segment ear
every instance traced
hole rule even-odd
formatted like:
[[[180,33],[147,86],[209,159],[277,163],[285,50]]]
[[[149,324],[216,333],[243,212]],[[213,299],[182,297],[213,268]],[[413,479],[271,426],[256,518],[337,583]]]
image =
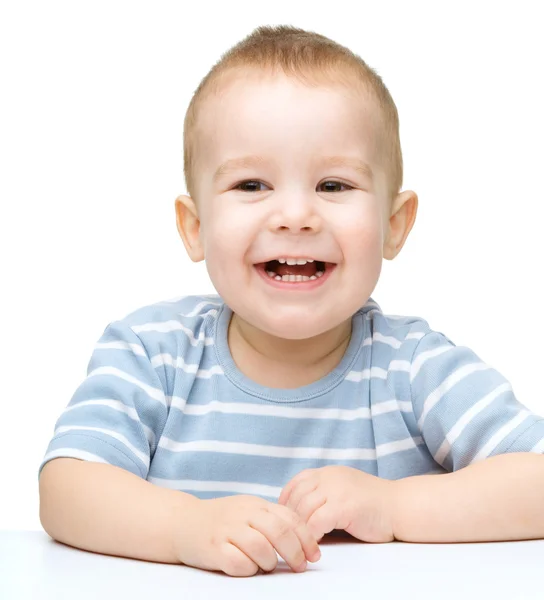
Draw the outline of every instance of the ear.
[[[395,258],[403,247],[404,243],[414,224],[417,212],[418,204],[418,198],[415,192],[408,190],[399,194],[393,203],[390,215],[388,232],[384,243],[383,252],[384,258],[391,260]]]
[[[204,260],[204,252],[200,238],[200,222],[195,204],[192,198],[186,195],[180,195],[175,199],[176,222],[178,232],[183,242],[189,256],[195,263]]]

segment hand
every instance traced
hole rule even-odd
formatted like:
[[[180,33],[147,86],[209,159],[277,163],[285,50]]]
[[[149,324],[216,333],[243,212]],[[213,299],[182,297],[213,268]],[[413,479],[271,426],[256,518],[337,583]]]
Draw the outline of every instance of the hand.
[[[236,495],[216,499],[198,500],[192,513],[183,523],[176,535],[176,557],[184,564],[207,570],[219,570],[234,576],[253,576],[260,570],[273,571],[278,563],[277,552],[295,572],[306,571],[307,561],[316,562],[320,559],[319,547],[307,527],[291,509],[251,495]]]
[[[282,491],[278,503],[291,509],[306,523],[317,540],[320,541],[323,535],[335,529],[340,529],[363,541],[372,542],[389,542],[394,540],[393,525],[393,503],[395,482],[379,478],[351,467],[333,465],[320,468],[304,470],[291,479]]]

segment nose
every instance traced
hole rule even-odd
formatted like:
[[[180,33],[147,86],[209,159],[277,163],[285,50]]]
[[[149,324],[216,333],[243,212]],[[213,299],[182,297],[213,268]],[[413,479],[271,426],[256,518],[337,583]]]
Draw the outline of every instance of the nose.
[[[320,232],[323,220],[318,211],[315,200],[302,193],[289,193],[280,199],[277,195],[274,199],[274,209],[269,221],[269,226],[271,231],[288,231],[293,233],[308,232]]]

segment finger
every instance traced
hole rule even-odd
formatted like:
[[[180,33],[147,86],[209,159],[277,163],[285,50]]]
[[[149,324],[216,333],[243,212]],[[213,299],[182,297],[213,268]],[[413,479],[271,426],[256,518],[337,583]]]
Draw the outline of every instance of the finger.
[[[278,504],[285,505],[293,489],[302,481],[312,473],[315,469],[305,469],[293,477],[284,487],[282,491],[278,500]]]
[[[279,505],[285,505],[285,504],[288,499],[292,489],[294,486],[292,480],[286,484],[282,490],[279,497],[277,501]]]
[[[223,545],[221,549],[221,560],[220,569],[227,574],[232,576],[245,577],[254,575],[259,571],[259,566],[241,550],[241,549],[231,542],[230,542]]]
[[[250,522],[249,525],[242,528],[229,538],[229,542],[236,547],[242,552],[256,565],[264,571],[272,571],[276,568],[278,561],[275,549],[265,534],[259,529],[254,528]]]
[[[282,490],[279,498],[278,499],[278,504],[282,505],[286,505],[286,504],[289,499],[291,493],[298,483],[298,481],[295,477],[288,482]]]
[[[316,480],[305,480],[299,483],[292,491],[286,504],[286,506],[295,512],[297,512],[297,509],[300,502],[305,496],[315,491],[318,485]]]
[[[326,502],[314,512],[309,519],[307,525],[310,530],[315,537],[319,538],[337,528],[337,516],[333,506],[330,503]]]
[[[300,501],[296,508],[296,512],[304,523],[308,523],[310,518],[316,510],[325,504],[327,500],[320,489],[316,488],[315,490],[305,495]]]
[[[320,549],[315,537],[305,523],[300,518],[297,514],[293,512],[287,507],[277,506],[275,510],[279,515],[283,519],[290,523],[301,545],[303,551],[307,560],[311,562],[316,562],[320,559],[321,555]]]
[[[249,521],[250,526],[254,528],[265,537],[272,547],[285,561],[294,572],[301,572],[305,570],[307,566],[306,557],[300,540],[295,531],[294,524],[274,513],[263,509]],[[251,555],[252,560],[256,560],[256,555]]]

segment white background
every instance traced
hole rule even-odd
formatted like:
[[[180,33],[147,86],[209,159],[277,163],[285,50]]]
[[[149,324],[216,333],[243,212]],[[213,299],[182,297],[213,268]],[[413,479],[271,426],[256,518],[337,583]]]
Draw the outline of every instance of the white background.
[[[182,127],[185,110],[198,83],[223,52],[262,24],[290,24],[321,33],[351,48],[382,76],[399,109],[405,170],[404,189],[416,190],[420,201],[417,221],[400,256],[385,264],[374,296],[386,314],[419,315],[459,345],[467,345],[509,379],[520,401],[544,416],[542,341],[544,334],[542,270],[544,95],[543,77],[544,51],[539,2],[388,2],[384,1],[284,2],[95,2],[4,2],[0,9],[0,196],[1,292],[2,337],[0,363],[0,529],[40,529],[37,471],[59,415],[84,377],[93,346],[108,323],[146,304],[185,294],[214,292],[203,263],[193,264],[187,257],[175,225],[174,198],[185,191],[182,168]]]

